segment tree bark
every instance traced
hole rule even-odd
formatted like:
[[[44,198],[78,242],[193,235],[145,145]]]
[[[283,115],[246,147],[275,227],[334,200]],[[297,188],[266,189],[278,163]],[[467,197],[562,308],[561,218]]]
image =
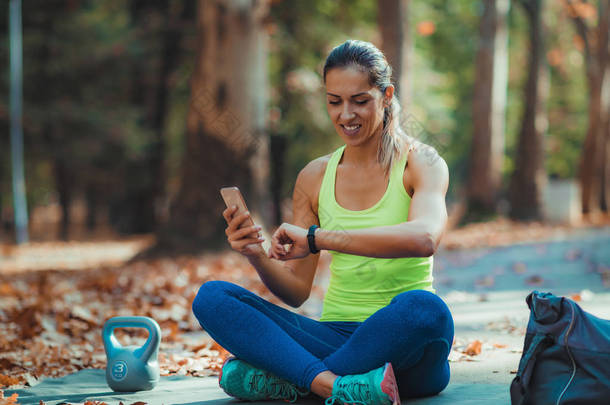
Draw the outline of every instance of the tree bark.
[[[409,8],[410,0],[378,0],[378,25],[382,40],[382,44],[381,48],[393,70],[393,77],[395,84],[397,96],[403,111],[407,111],[411,99],[410,66],[412,54],[412,36],[410,31],[409,16]]]
[[[62,240],[68,240],[70,224],[70,211],[72,200],[72,192],[73,188],[71,185],[72,180],[63,157],[55,157],[53,167],[55,176],[56,188],[59,198],[62,215],[58,232],[58,237]]]
[[[530,29],[530,48],[528,66],[528,75],[525,90],[525,109],[520,130],[515,161],[515,169],[511,178],[509,187],[510,217],[519,220],[542,220],[542,191],[546,181],[546,175],[544,163],[544,135],[548,126],[546,107],[549,89],[549,79],[544,50],[544,28],[542,16],[543,6],[543,0],[530,0],[521,2],[528,18]]]
[[[219,193],[221,187],[234,185],[240,187],[251,213],[262,215],[263,227],[269,224],[269,162],[268,140],[264,132],[266,97],[266,36],[262,24],[267,12],[267,4],[263,1],[218,1],[200,0],[198,4],[198,49],[195,69],[191,81],[191,98],[187,121],[186,148],[182,169],[182,183],[170,209],[170,218],[159,234],[160,247],[190,251],[210,249],[226,246],[225,221],[221,214],[225,207]]]
[[[506,98],[508,82],[508,56],[507,41],[508,37],[506,19],[510,3],[506,0],[486,0],[484,13],[481,19],[479,35],[479,46],[476,59],[476,68],[473,107],[473,134],[471,150],[469,176],[467,186],[468,219],[482,218],[495,214],[498,192],[501,185],[501,175],[503,166]]]
[[[588,128],[581,155],[579,173],[581,192],[582,211],[585,216],[596,216],[607,201],[608,179],[605,174],[608,170],[605,145],[610,123],[610,101],[609,97],[610,87],[610,74],[608,65],[610,17],[610,0],[600,0],[598,4],[598,23],[594,30],[589,29],[587,25],[575,8],[573,0],[567,0],[567,5],[571,12],[576,31],[582,40],[584,45],[586,73],[589,95]]]
[[[607,214],[610,213],[610,138],[610,123],[605,126],[604,134],[605,138],[602,144],[602,162],[600,188],[600,207],[603,212]],[[608,111],[605,116],[610,118],[610,111]]]

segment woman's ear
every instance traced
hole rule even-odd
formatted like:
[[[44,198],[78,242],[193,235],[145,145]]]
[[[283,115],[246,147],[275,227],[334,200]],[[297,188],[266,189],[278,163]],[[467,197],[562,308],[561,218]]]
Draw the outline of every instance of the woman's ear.
[[[395,87],[391,84],[386,87],[384,95],[384,107],[388,107],[392,104],[391,103],[394,93]]]

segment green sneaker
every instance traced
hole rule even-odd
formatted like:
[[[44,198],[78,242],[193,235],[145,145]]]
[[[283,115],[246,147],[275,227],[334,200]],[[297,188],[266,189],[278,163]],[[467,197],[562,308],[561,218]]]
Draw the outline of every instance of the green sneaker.
[[[331,397],[327,398],[325,402],[326,405],[332,405],[338,400],[339,404],[382,405],[400,405],[400,399],[396,382],[391,363],[387,362],[384,366],[363,374],[340,376],[334,381]]]
[[[280,378],[271,373],[253,366],[233,356],[228,358],[223,364],[219,378],[219,386],[230,396],[243,400],[255,401],[275,399],[280,399],[290,402],[295,402],[299,397],[308,395],[309,391],[298,387],[290,382]]]

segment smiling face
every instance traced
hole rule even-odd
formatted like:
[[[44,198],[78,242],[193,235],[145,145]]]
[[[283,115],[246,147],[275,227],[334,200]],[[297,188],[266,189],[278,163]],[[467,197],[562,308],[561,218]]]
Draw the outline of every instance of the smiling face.
[[[338,134],[348,145],[357,145],[373,140],[382,133],[384,108],[391,99],[393,92],[393,86],[387,86],[385,97],[379,89],[373,86],[369,82],[367,73],[360,70],[355,67],[332,68],[327,72],[325,80],[327,95],[327,110]]]

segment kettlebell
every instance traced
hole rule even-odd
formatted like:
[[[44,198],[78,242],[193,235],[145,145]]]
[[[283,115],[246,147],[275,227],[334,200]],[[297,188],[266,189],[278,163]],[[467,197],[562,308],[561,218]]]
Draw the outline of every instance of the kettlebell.
[[[161,338],[161,331],[158,323],[149,317],[139,316],[127,316],[111,318],[104,324],[102,336],[107,357],[106,378],[107,383],[113,391],[128,392],[154,389],[159,380],[158,350]],[[114,335],[114,328],[141,327],[148,330],[149,335],[143,346],[122,346]]]

